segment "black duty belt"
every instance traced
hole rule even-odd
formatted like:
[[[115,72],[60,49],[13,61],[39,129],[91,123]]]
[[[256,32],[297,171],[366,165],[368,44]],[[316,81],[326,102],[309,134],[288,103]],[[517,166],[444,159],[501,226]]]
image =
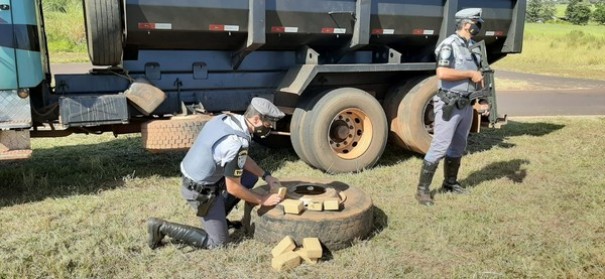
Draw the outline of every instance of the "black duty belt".
[[[212,193],[218,193],[221,189],[220,185],[220,181],[214,184],[206,185],[199,183],[196,182],[189,178],[185,176],[183,176],[183,185],[189,190],[195,191],[199,193],[204,195]]]
[[[444,98],[448,99],[452,99],[465,98],[471,100],[473,100],[479,98],[485,98],[489,96],[489,92],[486,88],[475,91],[469,92],[459,92],[442,89],[439,89],[437,96],[439,96],[443,100]]]
[[[441,89],[439,89],[437,95],[445,104],[456,102],[461,102],[457,105],[462,105],[462,107],[470,103],[471,100],[483,98],[487,98],[489,95],[489,90],[483,89],[471,92],[458,92]]]
[[[196,202],[197,211],[196,215],[200,217],[205,217],[213,206],[216,199],[220,194],[220,190],[223,188],[220,186],[225,184],[220,182],[225,180],[220,180],[217,183],[209,185],[205,185],[196,182],[192,180],[185,176],[183,176],[183,185],[188,189],[194,191],[198,193],[191,202]]]
[[[445,121],[449,121],[453,114],[454,108],[463,109],[471,103],[471,99],[469,97],[470,93],[459,93],[440,89],[437,94],[437,95],[441,100],[444,104],[442,110],[443,112],[442,117]]]
[[[471,104],[471,101],[478,98],[483,98],[488,97],[489,91],[484,89],[476,91],[470,92],[457,92],[441,89],[438,90],[437,96],[444,102],[443,113],[443,118],[446,122],[450,120],[453,113],[454,106],[455,108],[462,109]]]
[[[470,97],[472,93],[470,92],[460,92],[447,90],[443,89],[439,89],[437,96],[441,97],[439,98],[453,99],[464,98],[468,98]]]

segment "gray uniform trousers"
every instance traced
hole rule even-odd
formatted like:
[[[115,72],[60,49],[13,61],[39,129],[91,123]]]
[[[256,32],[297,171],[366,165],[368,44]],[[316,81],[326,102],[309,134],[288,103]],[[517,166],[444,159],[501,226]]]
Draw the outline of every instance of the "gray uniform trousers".
[[[433,100],[435,115],[434,135],[429,150],[423,159],[431,163],[436,163],[446,156],[455,158],[462,157],[466,148],[468,136],[472,124],[473,112],[472,106],[468,105],[462,109],[455,108],[449,121],[442,120],[444,102],[439,97],[435,96]]]
[[[200,218],[203,228],[208,235],[207,246],[209,249],[221,246],[229,242],[228,226],[226,220],[226,216],[227,214],[225,206],[227,204],[233,203],[237,198],[227,193],[225,186],[225,179],[223,178],[216,184],[222,184],[222,188],[225,189],[215,200],[213,205],[209,210],[206,216]],[[188,189],[183,185],[181,188],[181,193],[183,197],[196,212],[200,203],[194,198],[198,195],[193,191]],[[258,177],[244,170],[241,180],[242,185],[248,189],[252,189],[258,180]]]

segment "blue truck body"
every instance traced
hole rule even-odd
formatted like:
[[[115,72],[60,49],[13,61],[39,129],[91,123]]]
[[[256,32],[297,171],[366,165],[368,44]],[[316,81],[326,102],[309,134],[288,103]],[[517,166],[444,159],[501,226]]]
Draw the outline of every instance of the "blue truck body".
[[[53,75],[50,71],[41,0],[0,0],[0,134],[7,138],[20,137],[29,142],[29,137],[64,136],[73,133],[143,133],[143,145],[152,151],[182,149],[188,146],[173,143],[187,137],[194,138],[197,130],[187,130],[172,140],[161,131],[162,127],[179,129],[202,125],[207,117],[222,111],[242,112],[253,96],[268,98],[286,112],[287,117],[278,123],[274,138],[290,140],[299,157],[313,166],[331,172],[356,171],[372,166],[379,159],[389,136],[398,145],[417,152],[424,152],[431,133],[431,89],[422,104],[406,104],[414,92],[426,91],[422,87],[426,79],[432,84],[435,67],[434,47],[455,31],[454,13],[463,8],[482,8],[485,24],[477,39],[484,41],[486,58],[493,63],[509,54],[521,52],[526,0],[426,0],[231,0],[182,1],[154,0],[83,0],[89,54],[93,65],[88,73]],[[321,105],[335,94],[349,104],[323,118],[309,117],[327,110]],[[402,119],[404,106],[418,107],[411,112],[421,120]],[[324,142],[306,141],[316,130],[327,134],[318,137]],[[148,86],[149,91],[132,89],[139,80]],[[28,145],[5,148],[4,152],[28,149]],[[362,124],[350,125],[345,122],[348,116]],[[183,117],[193,119],[187,124],[183,124]],[[348,101],[346,89],[353,93]],[[366,95],[376,102],[367,102]]]

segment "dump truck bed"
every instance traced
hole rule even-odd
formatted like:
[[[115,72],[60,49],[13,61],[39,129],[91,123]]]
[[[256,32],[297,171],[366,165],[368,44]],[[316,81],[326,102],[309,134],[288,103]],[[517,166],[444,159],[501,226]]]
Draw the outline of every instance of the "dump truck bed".
[[[427,60],[426,45],[433,45],[454,31],[455,23],[451,19],[457,10],[472,7],[482,8],[485,21],[482,32],[476,39],[485,40],[493,57],[500,57],[504,54],[520,52],[523,23],[517,16],[525,11],[525,1],[520,5],[515,0],[496,0],[486,1],[468,0],[454,1],[432,0],[307,0],[303,1],[295,0],[238,0],[226,1],[214,0],[208,1],[126,0],[126,12],[127,48],[138,49],[232,50],[237,51],[251,38],[260,38],[258,50],[295,50],[307,46],[319,51],[335,51],[351,45],[360,50],[386,46],[405,54],[409,62]]]

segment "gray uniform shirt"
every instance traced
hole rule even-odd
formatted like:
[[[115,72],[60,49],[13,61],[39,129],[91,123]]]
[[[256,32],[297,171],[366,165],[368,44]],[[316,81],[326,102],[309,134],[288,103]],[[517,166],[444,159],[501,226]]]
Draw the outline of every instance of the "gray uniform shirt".
[[[234,160],[237,156],[239,167],[243,167],[247,156],[247,151],[251,138],[250,134],[247,130],[244,116],[238,115],[232,115],[233,117],[222,115],[210,121],[221,121],[234,132],[222,130],[219,125],[208,122],[183,160],[180,167],[183,174],[190,179],[199,183],[206,184],[213,184],[219,181],[224,175],[224,168],[226,164]],[[209,162],[209,152],[212,152],[212,163]],[[209,150],[204,146],[211,146]],[[241,151],[246,149],[246,153]]]
[[[453,34],[440,43],[435,51],[438,67],[446,67],[461,70],[467,70],[478,71],[481,60],[481,56],[480,53],[472,53],[470,48],[476,43],[472,40],[468,41],[456,34]],[[454,81],[449,81],[439,80],[439,88],[445,90],[461,93],[467,93],[477,90],[475,85],[469,78],[464,80]]]

